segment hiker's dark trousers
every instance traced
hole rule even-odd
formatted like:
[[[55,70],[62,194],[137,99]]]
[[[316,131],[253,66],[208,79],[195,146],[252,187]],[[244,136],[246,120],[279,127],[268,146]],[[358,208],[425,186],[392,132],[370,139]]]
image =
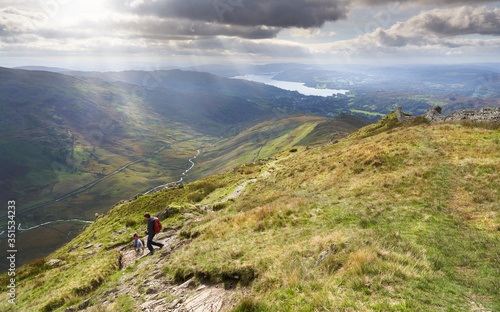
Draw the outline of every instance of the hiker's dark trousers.
[[[155,235],[155,233],[148,235],[147,246],[151,253],[153,250],[153,245],[160,247],[161,247],[164,245],[155,241],[153,241],[153,239]]]

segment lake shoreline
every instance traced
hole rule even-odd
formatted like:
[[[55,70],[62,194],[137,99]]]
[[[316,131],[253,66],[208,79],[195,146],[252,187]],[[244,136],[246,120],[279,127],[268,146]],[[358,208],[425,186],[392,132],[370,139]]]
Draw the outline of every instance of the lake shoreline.
[[[349,90],[323,89],[318,89],[309,87],[304,84],[306,83],[295,82],[276,80],[272,79],[277,75],[275,73],[271,74],[248,74],[247,75],[231,77],[231,79],[238,79],[245,80],[262,83],[282,89],[290,91],[295,91],[307,96],[320,96],[322,97],[335,96],[339,94],[345,94],[351,91]]]

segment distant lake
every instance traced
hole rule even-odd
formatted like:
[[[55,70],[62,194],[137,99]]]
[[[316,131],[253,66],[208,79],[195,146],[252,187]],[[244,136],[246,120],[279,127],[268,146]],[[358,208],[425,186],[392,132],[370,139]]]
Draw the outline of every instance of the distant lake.
[[[248,75],[232,77],[234,79],[242,79],[251,81],[258,82],[277,87],[285,90],[292,91],[296,91],[304,95],[322,96],[324,97],[331,96],[337,94],[346,94],[349,90],[322,89],[306,87],[304,83],[292,82],[285,81],[273,80],[274,74],[268,75]]]

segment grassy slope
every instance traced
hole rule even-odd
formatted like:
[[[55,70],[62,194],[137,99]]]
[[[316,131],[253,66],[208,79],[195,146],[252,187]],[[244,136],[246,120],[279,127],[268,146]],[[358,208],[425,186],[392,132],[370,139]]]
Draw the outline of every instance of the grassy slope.
[[[296,116],[288,116],[282,119],[273,119],[256,125],[242,132],[236,136],[225,139],[205,149],[197,161],[197,166],[186,180],[190,181],[216,173],[224,172],[242,164],[252,162],[261,159],[265,159],[290,148],[299,145],[303,146],[317,144],[324,144],[344,137],[371,123],[362,118],[346,114],[341,114],[333,118],[326,118],[317,116],[296,114]]]
[[[113,239],[110,231],[128,226],[132,232],[144,226],[136,222],[144,211],[157,212],[169,204],[198,215],[202,213],[187,202],[209,203],[221,198],[242,181],[256,176],[257,182],[248,185],[245,193],[221,210],[183,228],[184,236],[196,233],[194,240],[172,256],[164,268],[166,274],[177,283],[193,276],[214,281],[236,281],[253,294],[242,301],[239,311],[305,311],[328,310],[359,311],[377,310],[390,311],[439,311],[500,310],[500,242],[499,185],[500,159],[500,132],[497,125],[415,123],[401,126],[391,117],[370,126],[334,145],[281,153],[276,161],[242,167],[222,175],[210,177],[181,189],[143,197],[132,203],[117,207],[90,227],[70,244],[53,255],[68,260],[68,265],[17,281],[20,305],[31,308],[47,306],[51,295],[68,293],[66,301],[88,298],[69,288],[61,276],[61,284],[43,286],[44,292],[29,300],[25,294],[58,269],[74,274],[94,258],[87,256],[81,259],[64,256],[71,245],[84,243],[94,235],[108,247],[120,242],[129,242],[129,233]],[[317,258],[334,243],[337,251],[325,257],[324,261],[316,265]],[[177,226],[183,223],[182,214],[165,221],[166,226]],[[6,310],[6,292],[2,289],[0,309]],[[34,265],[21,268],[21,273],[37,269]],[[92,275],[82,279],[82,284],[91,283]],[[112,251],[102,251],[103,257]]]
[[[196,179],[220,172],[224,172],[242,164],[269,157],[289,148],[296,144],[305,137],[312,133],[314,129],[318,124],[326,121],[326,118],[313,116],[298,116],[275,120],[266,121],[258,124],[242,132],[236,136],[225,139],[205,149],[197,160],[197,166],[187,179],[192,181]],[[318,142],[323,138],[316,138]],[[326,138],[322,143],[327,142]]]
[[[297,145],[309,145],[317,143],[332,142],[335,140],[341,139],[349,134],[354,132],[361,128],[370,124],[368,120],[358,117],[342,113],[337,116],[317,125],[314,130],[301,140]]]
[[[174,276],[205,275],[220,278],[220,268],[250,268],[257,277],[251,287],[257,299],[246,304],[266,310],[300,311],[323,310],[452,310],[467,311],[479,305],[494,310],[500,310],[500,284],[499,242],[500,218],[499,211],[500,131],[456,125],[420,125],[396,128],[369,136],[385,128],[375,125],[336,145],[292,155],[268,166],[273,170],[269,178],[262,177],[245,196],[218,214],[207,217],[207,221],[192,228],[202,234],[191,245],[172,258],[173,266],[166,269]],[[316,267],[318,255],[333,243],[338,251]]]

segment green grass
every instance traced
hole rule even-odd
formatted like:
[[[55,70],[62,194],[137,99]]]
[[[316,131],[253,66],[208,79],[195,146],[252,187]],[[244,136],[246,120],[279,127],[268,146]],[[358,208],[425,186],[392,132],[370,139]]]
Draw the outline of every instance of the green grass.
[[[228,138],[216,143],[212,147],[204,149],[204,153],[197,158],[197,165],[190,174],[188,178],[190,181],[199,178],[230,170],[234,167],[260,159],[264,159],[289,148],[296,144],[311,132],[318,123],[326,120],[326,118],[311,116],[301,116],[297,117],[291,117],[279,120],[266,121],[252,127],[233,137]]]
[[[53,255],[59,257],[66,255],[69,246],[82,244],[94,235],[108,248],[131,241],[130,233],[146,226],[140,221],[145,210],[155,213],[170,205],[199,216],[202,220],[185,224],[180,237],[191,239],[190,243],[181,248],[160,264],[168,280],[178,284],[194,276],[197,282],[225,283],[243,294],[234,311],[443,311],[500,310],[500,214],[499,155],[500,130],[495,124],[465,123],[429,124],[423,120],[402,125],[391,115],[335,144],[310,148],[302,147],[291,153],[288,149],[276,155],[277,159],[256,165],[241,166],[224,174],[207,178],[178,189],[139,198],[134,202],[116,207],[83,232],[78,238]],[[49,277],[51,272],[41,268],[20,280],[23,307],[60,306],[74,299],[70,295],[47,298],[35,292],[33,304],[27,298],[33,280]],[[204,215],[192,205],[211,203],[228,195],[238,184],[251,178],[256,178],[237,199],[229,201],[214,213]],[[100,294],[116,285],[119,276],[111,270],[99,287]],[[139,303],[132,298],[124,296],[110,304],[125,310]],[[147,275],[147,269],[137,264],[122,273],[127,277]],[[92,261],[70,270],[61,280],[74,281],[75,269],[86,270],[92,267]],[[165,227],[185,223],[181,213],[163,222]],[[138,278],[131,278],[128,287],[139,289]],[[56,285],[48,283],[45,293],[57,291]],[[101,255],[110,263],[113,255],[108,250]],[[126,232],[114,238],[111,231],[121,229]],[[87,277],[82,284],[87,286],[94,278]],[[71,287],[65,286],[65,292],[71,294]]]
[[[500,132],[459,125],[422,125],[398,127],[386,121],[368,128],[337,145],[293,154],[271,166],[282,168],[275,171],[267,179],[256,182],[244,196],[191,229],[202,233],[190,246],[174,255],[166,271],[175,280],[182,281],[192,276],[217,282],[229,280],[237,275],[242,286],[250,284],[256,299],[243,301],[236,311],[294,311],[337,310],[438,311],[443,310],[468,311],[475,306],[483,306],[487,309],[498,310],[500,270],[498,255],[500,251],[498,226],[500,222],[497,204],[500,194],[497,174],[500,154],[496,153]],[[334,243],[338,251],[319,265],[315,265],[318,255]]]
[[[51,267],[45,264],[44,258],[32,264],[24,266],[16,272],[17,278],[17,286],[16,311],[53,311],[67,304],[77,302],[86,298],[99,288],[101,284],[119,268],[119,252],[106,252],[102,251],[92,255],[88,255],[87,252],[82,253],[58,256],[67,263]],[[2,295],[2,301],[0,304],[0,311],[12,311],[12,305],[6,300],[5,295]],[[7,285],[2,282],[2,286]],[[4,288],[1,292],[5,293]]]
[[[384,114],[373,112],[359,110],[351,109],[351,112],[360,113],[372,116],[378,116],[383,117],[386,115]]]

